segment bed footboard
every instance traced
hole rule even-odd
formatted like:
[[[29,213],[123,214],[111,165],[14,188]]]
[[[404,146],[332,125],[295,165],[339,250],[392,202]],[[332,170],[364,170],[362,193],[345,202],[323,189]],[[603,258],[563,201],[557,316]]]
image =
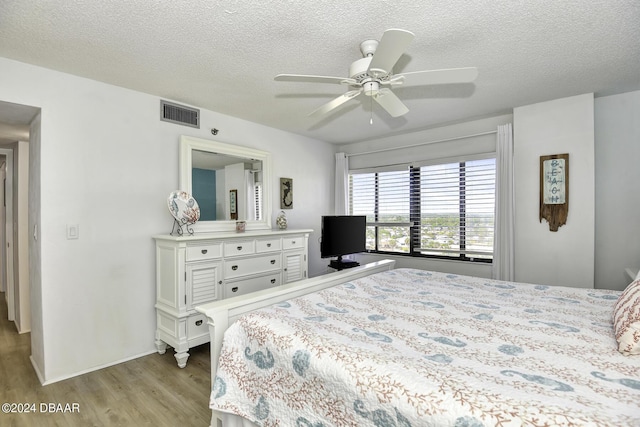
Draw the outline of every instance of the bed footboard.
[[[222,345],[224,331],[239,317],[254,310],[314,292],[359,278],[380,272],[393,269],[396,261],[390,260],[384,260],[357,267],[336,272],[256,292],[206,304],[196,307],[197,311],[206,315],[208,319],[211,349],[211,377],[212,383],[216,376],[217,365]],[[214,411],[211,427],[221,427],[222,422]]]

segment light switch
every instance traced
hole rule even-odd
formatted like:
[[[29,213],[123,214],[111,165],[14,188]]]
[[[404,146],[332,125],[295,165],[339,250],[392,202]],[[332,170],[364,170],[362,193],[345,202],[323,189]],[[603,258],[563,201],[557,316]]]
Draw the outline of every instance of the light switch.
[[[79,237],[79,225],[77,224],[68,224],[67,227],[67,239],[69,240],[74,239],[78,239]]]

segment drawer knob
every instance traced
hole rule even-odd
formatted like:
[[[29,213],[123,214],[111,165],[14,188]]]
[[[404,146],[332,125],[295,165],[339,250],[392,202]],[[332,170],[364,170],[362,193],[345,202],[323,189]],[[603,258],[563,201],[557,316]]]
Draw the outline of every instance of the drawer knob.
[[[207,254],[208,250],[206,249],[202,249],[201,252],[203,254]]]
[[[267,247],[271,247],[273,245],[271,243],[267,243]]]
[[[275,278],[273,279],[271,279],[271,283],[274,284],[275,284],[276,280]]]
[[[238,266],[236,265],[234,265],[230,268],[235,271],[236,270],[238,269]]]
[[[218,283],[218,284],[223,285],[221,284],[223,283],[221,279]]]
[[[237,246],[237,250],[240,251],[241,251],[243,247],[241,246]]]
[[[203,322],[202,320],[197,320],[195,323],[196,326],[201,326]]]
[[[234,287],[230,290],[232,290],[232,292],[237,292],[238,291],[238,287]]]
[[[275,264],[276,260],[274,259],[270,261],[271,264]]]

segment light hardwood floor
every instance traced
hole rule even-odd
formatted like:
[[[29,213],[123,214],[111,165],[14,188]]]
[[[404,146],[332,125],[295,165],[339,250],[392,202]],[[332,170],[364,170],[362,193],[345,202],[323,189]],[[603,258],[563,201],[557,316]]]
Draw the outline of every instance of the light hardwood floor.
[[[178,368],[171,347],[164,355],[154,354],[42,387],[29,360],[30,352],[30,334],[18,334],[13,323],[8,321],[4,293],[0,293],[0,403],[35,404],[37,413],[0,413],[0,426],[28,427],[33,426],[171,426],[209,426],[211,414],[208,405],[210,386],[210,365],[208,344],[191,349],[187,366],[183,369]],[[42,402],[48,408],[50,403],[72,406],[77,403],[78,412],[60,413],[40,412]]]

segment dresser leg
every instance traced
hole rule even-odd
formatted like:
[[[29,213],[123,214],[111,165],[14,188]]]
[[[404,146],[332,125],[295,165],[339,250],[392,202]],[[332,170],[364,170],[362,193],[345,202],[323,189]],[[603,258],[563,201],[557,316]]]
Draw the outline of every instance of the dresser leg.
[[[159,354],[163,354],[166,352],[167,344],[163,341],[159,339],[156,339],[155,343],[157,350]]]
[[[176,359],[178,363],[178,368],[182,368],[186,367],[187,361],[189,357],[189,353],[185,351],[186,352],[179,352],[181,353],[176,352],[174,356]]]

